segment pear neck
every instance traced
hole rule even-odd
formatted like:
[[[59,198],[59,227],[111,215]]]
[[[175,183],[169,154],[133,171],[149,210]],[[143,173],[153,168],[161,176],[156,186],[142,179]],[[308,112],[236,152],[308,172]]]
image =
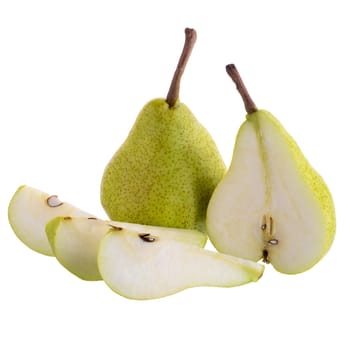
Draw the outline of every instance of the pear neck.
[[[166,99],[166,101],[170,108],[174,107],[179,99],[180,85],[181,79],[193,48],[196,41],[197,35],[195,29],[185,28],[185,43],[174,74],[172,80]]]
[[[231,78],[235,84],[238,91],[241,96],[245,106],[246,111],[248,115],[253,113],[257,111],[258,109],[255,104],[250,95],[239,73],[235,65],[234,64],[230,64],[226,66],[226,70],[228,74]]]

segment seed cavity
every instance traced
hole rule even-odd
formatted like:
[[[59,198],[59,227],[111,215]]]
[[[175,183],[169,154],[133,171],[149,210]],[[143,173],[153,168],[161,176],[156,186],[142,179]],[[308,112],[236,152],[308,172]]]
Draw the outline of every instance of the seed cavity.
[[[156,237],[151,235],[150,233],[143,233],[139,234],[139,237],[144,241],[150,243],[152,243],[156,241]]]
[[[91,220],[97,220],[97,218],[95,217],[89,217],[86,219]]]
[[[51,195],[53,196],[49,196],[46,201],[48,205],[48,206],[53,208],[58,207],[64,204],[63,203],[60,199],[59,199],[57,195]]]
[[[275,223],[271,215],[264,215],[262,221],[262,223],[260,227],[262,232],[264,244],[264,248],[262,252],[262,259],[264,263],[270,263],[269,251],[268,248],[279,244],[279,240],[275,238]]]
[[[70,216],[66,216],[62,218],[64,219],[63,220],[67,221],[72,220],[72,217]]]
[[[274,228],[274,222],[272,217],[268,215],[264,215],[262,220],[262,224],[260,227],[263,232],[262,233],[264,237],[264,241],[266,242],[273,238]]]

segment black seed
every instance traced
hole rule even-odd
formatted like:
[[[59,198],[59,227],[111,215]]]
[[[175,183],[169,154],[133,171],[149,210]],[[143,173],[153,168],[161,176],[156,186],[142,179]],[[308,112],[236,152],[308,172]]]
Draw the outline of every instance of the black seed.
[[[156,241],[156,237],[153,236],[149,233],[143,233],[139,234],[139,236],[142,240],[146,242],[151,243]]]
[[[263,251],[263,262],[265,263],[269,263],[268,252],[265,248]]]

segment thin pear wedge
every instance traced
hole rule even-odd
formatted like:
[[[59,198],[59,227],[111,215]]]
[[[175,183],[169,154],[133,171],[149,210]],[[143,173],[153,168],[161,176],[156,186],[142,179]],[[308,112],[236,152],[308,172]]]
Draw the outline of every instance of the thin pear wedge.
[[[334,205],[330,191],[322,178],[311,166],[294,140],[287,132],[276,118],[266,111],[257,109],[241,79],[235,66],[227,65],[227,72],[235,83],[242,97],[248,114],[237,135],[231,165],[227,173],[214,192],[207,209],[207,229],[210,240],[219,251],[255,261],[261,260],[271,263],[275,269],[283,273],[292,274],[299,273],[309,269],[317,263],[329,250],[334,239],[336,222]]]
[[[13,230],[19,239],[26,245],[33,250],[39,253],[50,256],[54,256],[45,232],[45,225],[53,218],[59,216],[72,216],[91,217],[92,215],[68,203],[63,202],[55,195],[50,195],[37,189],[24,185],[19,187],[11,199],[8,209],[8,220]]]
[[[264,265],[211,251],[167,237],[163,234],[155,234],[147,231],[142,233],[127,229],[111,228],[110,232],[101,240],[98,256],[98,265],[102,278],[113,291],[127,298],[140,300],[160,298],[173,294],[188,288],[202,286],[232,287],[259,280],[264,270]]]
[[[109,230],[111,227],[105,221],[96,219],[89,218],[71,217],[58,217],[51,220],[46,226],[46,234],[52,250],[60,264],[72,273],[83,280],[92,281],[102,280],[97,265],[97,255],[99,242]]]
[[[121,229],[128,228],[140,233],[146,232],[150,232],[175,241],[184,242],[202,247],[205,245],[207,238],[206,234],[194,230],[178,229],[173,229],[118,222],[106,221],[94,218],[66,217],[58,217],[51,220],[46,227],[46,233],[52,249],[57,259],[65,268],[78,277],[84,280],[92,281],[101,280],[101,276],[98,269],[97,262],[98,249],[100,241],[111,229]]]

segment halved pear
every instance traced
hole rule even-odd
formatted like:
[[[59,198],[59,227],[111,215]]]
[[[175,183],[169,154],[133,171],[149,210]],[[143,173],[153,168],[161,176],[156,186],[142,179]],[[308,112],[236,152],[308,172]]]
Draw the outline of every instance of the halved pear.
[[[148,230],[142,233],[127,229],[111,228],[109,233],[101,240],[99,248],[98,259],[99,270],[103,279],[112,290],[125,297],[132,299],[153,299],[167,296],[191,287],[206,286],[232,287],[258,280],[264,271],[264,266],[254,262],[207,250],[200,247],[176,240],[171,237],[167,237],[164,232],[158,234]]]
[[[227,173],[214,192],[207,209],[207,229],[210,240],[219,251],[255,261],[262,259],[266,262],[271,262],[275,269],[283,273],[293,274],[302,272],[314,266],[328,251],[334,238],[336,225],[334,205],[330,191],[322,178],[311,166],[296,143],[279,122],[269,112],[257,109],[249,95],[234,65],[227,65],[227,71],[236,84],[243,98],[247,112],[246,120],[241,127],[237,136],[231,165]]]
[[[116,229],[128,228],[140,233],[146,232],[150,232],[175,241],[184,242],[202,247],[205,245],[207,238],[206,234],[195,230],[175,229],[165,228],[127,223],[108,221],[92,218],[68,217],[58,217],[51,220],[46,227],[46,233],[52,249],[58,261],[68,270],[80,278],[86,280],[93,281],[101,279],[97,264],[97,257],[100,240],[104,237],[111,228]]]
[[[48,256],[54,256],[45,232],[45,225],[53,218],[59,216],[77,216],[90,217],[92,215],[68,203],[63,202],[55,195],[50,195],[37,189],[24,185],[19,187],[11,199],[8,209],[8,217],[10,225],[17,236],[24,244],[35,251]]]

